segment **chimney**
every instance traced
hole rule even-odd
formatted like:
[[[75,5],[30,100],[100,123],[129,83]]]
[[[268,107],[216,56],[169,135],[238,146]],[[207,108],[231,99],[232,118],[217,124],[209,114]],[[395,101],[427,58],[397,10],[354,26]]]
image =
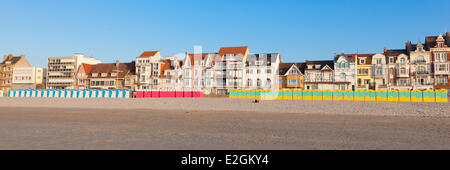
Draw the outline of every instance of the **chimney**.
[[[116,60],[116,69],[120,69],[119,68],[120,61],[118,60]]]

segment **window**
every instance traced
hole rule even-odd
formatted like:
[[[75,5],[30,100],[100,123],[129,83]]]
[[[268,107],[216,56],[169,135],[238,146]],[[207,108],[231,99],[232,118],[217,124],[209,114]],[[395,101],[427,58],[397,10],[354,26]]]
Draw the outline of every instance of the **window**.
[[[381,59],[377,59],[376,63],[378,64],[382,64],[382,60]]]
[[[360,59],[360,63],[362,64],[365,64],[365,59]]]
[[[271,86],[271,79],[268,78],[266,81],[266,86],[269,87]]]
[[[158,71],[154,71],[153,73],[153,77],[159,77],[159,72]]]
[[[298,85],[299,83],[300,82],[296,79],[290,79],[289,81],[288,79],[288,84],[291,85]]]
[[[358,75],[368,75],[368,69],[358,69]]]
[[[117,75],[117,73],[111,73],[111,76],[116,77]]]
[[[405,73],[406,75],[406,68],[401,68],[400,71],[400,73],[404,75]]]
[[[252,80],[250,79],[248,79],[248,87],[251,87],[252,85]]]
[[[98,73],[92,73],[92,77],[98,77]]]
[[[261,72],[261,70],[259,69],[257,69],[257,74],[260,74]]]
[[[107,75],[107,73],[101,73],[102,78],[103,77],[106,77]]]
[[[439,64],[438,67],[438,71],[447,71],[447,69],[446,64]]]
[[[392,57],[390,57],[389,60],[390,63],[394,63],[394,58]]]
[[[401,58],[400,61],[401,64],[405,64],[406,63],[406,59],[405,58]]]
[[[153,85],[158,85],[158,79],[153,79]]]
[[[271,74],[272,73],[271,69],[268,69],[267,72],[267,74]]]
[[[257,79],[257,87],[261,87],[261,83],[262,84],[260,79]]]

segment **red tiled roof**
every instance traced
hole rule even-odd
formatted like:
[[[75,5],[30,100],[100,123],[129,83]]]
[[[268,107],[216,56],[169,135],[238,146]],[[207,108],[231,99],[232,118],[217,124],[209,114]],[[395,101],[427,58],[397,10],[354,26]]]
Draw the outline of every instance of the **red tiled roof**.
[[[117,76],[111,76],[111,73],[116,73],[117,67],[116,68],[116,63],[100,63],[92,66],[90,73],[91,72],[88,77],[91,78],[116,78]],[[135,73],[135,63],[133,62],[131,63],[119,63],[119,70],[120,70],[118,75],[119,78],[123,78],[127,75],[134,75]],[[98,76],[96,77],[92,77],[93,72],[94,73],[98,73]],[[107,75],[106,77],[102,77],[101,74],[102,73],[107,73]]]
[[[92,69],[95,65],[85,64],[87,63],[82,63],[82,68],[83,66],[86,75],[89,75],[90,74]]]
[[[220,56],[224,56],[226,54],[239,54],[243,56],[245,55],[248,49],[248,47],[247,46],[243,46],[241,47],[223,47],[219,50],[219,54]]]
[[[142,53],[139,57],[140,58],[151,57],[156,55],[159,51],[146,51]]]

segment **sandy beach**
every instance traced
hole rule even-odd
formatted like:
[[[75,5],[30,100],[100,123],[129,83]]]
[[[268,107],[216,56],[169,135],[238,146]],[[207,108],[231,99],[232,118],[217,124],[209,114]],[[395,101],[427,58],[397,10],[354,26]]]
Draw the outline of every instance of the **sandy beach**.
[[[188,99],[72,99],[0,98],[0,149],[139,149],[214,149],[407,149],[450,149],[450,103],[409,103],[371,102],[281,101],[264,101],[260,104],[252,104],[250,100],[218,98]]]

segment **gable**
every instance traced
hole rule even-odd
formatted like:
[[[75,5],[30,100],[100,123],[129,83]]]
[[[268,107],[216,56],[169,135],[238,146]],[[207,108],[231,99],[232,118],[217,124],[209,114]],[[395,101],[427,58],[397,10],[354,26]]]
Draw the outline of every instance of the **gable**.
[[[291,75],[303,75],[301,71],[296,67],[298,66],[292,65],[290,69],[286,72],[284,76]],[[290,73],[294,70],[296,71],[300,74],[292,74]]]

